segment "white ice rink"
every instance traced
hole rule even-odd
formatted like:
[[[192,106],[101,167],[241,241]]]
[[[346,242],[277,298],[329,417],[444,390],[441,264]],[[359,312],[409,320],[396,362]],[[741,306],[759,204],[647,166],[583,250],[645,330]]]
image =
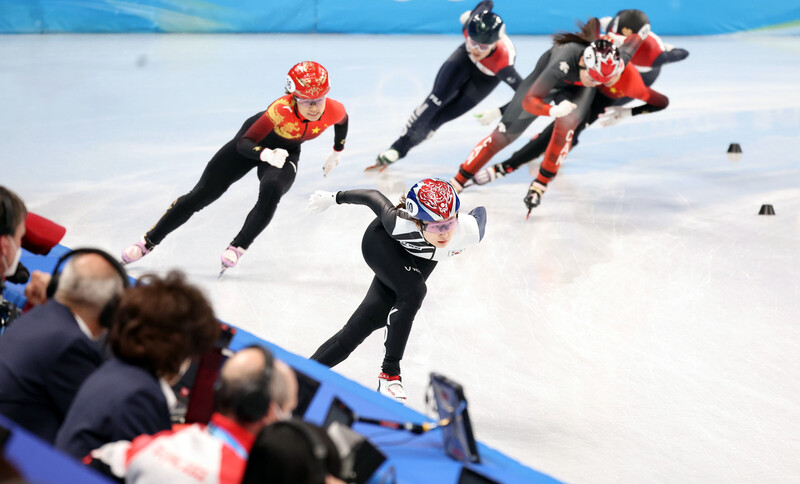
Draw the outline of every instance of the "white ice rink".
[[[531,176],[524,170],[491,185],[465,190],[463,207],[486,206],[489,221],[484,241],[466,254],[436,267],[402,364],[411,407],[424,411],[423,395],[429,371],[439,371],[464,384],[478,439],[543,472],[572,483],[785,483],[800,480],[800,37],[739,36],[665,39],[692,52],[686,61],[665,67],[654,87],[671,98],[668,110],[630,120],[612,128],[588,128],[528,222],[522,200]],[[347,320],[367,289],[372,276],[360,254],[361,233],[373,216],[365,207],[337,206],[322,214],[309,214],[305,201],[315,189],[381,188],[393,199],[422,176],[452,177],[473,146],[491,130],[465,116],[451,123],[380,176],[367,176],[362,170],[396,138],[410,112],[425,96],[441,63],[459,43],[458,36],[88,35],[0,35],[0,183],[18,191],[31,209],[68,227],[64,246],[98,246],[116,254],[153,225],[172,200],[194,186],[210,156],[236,133],[243,121],[282,94],[286,71],[298,60],[315,59],[330,69],[333,98],[344,102],[351,120],[343,163],[323,180],[320,167],[332,144],[333,132],[304,145],[298,178],[267,229],[250,248],[240,266],[217,282],[219,255],[239,229],[258,192],[255,171],[169,237],[151,255],[129,268],[134,275],[180,267],[208,291],[219,317],[306,357]],[[383,333],[377,332],[336,370],[368,387],[374,387],[382,356]],[[516,37],[518,71],[526,76],[550,43],[545,37]],[[492,161],[500,162],[545,125],[543,119]],[[502,84],[479,109],[506,103],[512,91]],[[740,142],[744,152],[738,163],[726,159],[730,142]],[[757,216],[761,204],[773,204],[776,216]]]

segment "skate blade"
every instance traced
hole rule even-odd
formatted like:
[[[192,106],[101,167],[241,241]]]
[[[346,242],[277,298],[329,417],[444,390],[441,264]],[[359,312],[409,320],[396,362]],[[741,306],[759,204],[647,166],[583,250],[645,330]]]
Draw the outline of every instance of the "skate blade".
[[[369,166],[364,169],[365,172],[369,172],[380,173],[386,169],[389,165],[375,164],[370,166]]]
[[[223,266],[220,271],[218,275],[217,280],[221,279],[221,278],[225,272],[227,268],[228,267]]]

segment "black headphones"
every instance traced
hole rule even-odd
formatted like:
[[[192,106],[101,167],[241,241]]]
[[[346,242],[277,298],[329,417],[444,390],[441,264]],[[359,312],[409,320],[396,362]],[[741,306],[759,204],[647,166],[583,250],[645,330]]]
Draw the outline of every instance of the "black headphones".
[[[265,366],[258,378],[243,385],[237,384],[229,385],[220,378],[215,385],[215,397],[217,407],[228,408],[232,409],[241,422],[256,422],[265,416],[268,412],[271,404],[270,385],[272,380],[274,368],[274,359],[271,353],[263,347],[258,345],[253,345],[241,349],[257,349],[263,353],[265,360]]]
[[[273,427],[279,426],[283,426],[291,428],[302,435],[304,439],[311,448],[314,461],[313,469],[310,470],[311,474],[311,481],[315,484],[324,484],[328,473],[326,460],[328,456],[328,447],[319,435],[315,432],[304,422],[293,419],[279,421],[272,424]]]
[[[130,287],[129,279],[125,270],[119,262],[111,255],[99,249],[89,248],[78,248],[70,251],[62,255],[58,260],[52,272],[51,279],[47,287],[46,292],[47,299],[51,299],[56,293],[61,272],[62,265],[71,257],[81,254],[96,254],[104,258],[116,271],[120,276],[122,280],[124,289]],[[113,313],[118,301],[118,297],[114,296],[104,307],[99,318],[100,325],[105,328],[111,327]]]
[[[6,196],[2,193],[0,193],[0,197],[2,197],[2,205],[3,209],[2,226],[0,226],[0,236],[5,235],[14,235],[15,229],[13,226],[14,219],[12,206],[10,198]]]

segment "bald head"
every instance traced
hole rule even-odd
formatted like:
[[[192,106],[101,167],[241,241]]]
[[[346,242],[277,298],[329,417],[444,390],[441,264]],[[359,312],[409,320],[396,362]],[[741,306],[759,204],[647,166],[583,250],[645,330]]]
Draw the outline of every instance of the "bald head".
[[[275,364],[275,372],[270,387],[270,392],[273,400],[280,408],[284,414],[288,415],[292,413],[297,405],[298,401],[298,382],[295,373],[291,367],[282,361],[276,359]]]
[[[252,381],[260,377],[266,369],[267,361],[264,352],[257,348],[245,348],[235,353],[223,365],[220,372],[220,378],[227,383]]]
[[[81,305],[100,310],[114,297],[121,293],[123,289],[123,281],[120,275],[112,264],[99,254],[93,253],[77,254],[67,261],[59,278],[57,290],[55,296],[56,300],[68,306],[73,305]]]

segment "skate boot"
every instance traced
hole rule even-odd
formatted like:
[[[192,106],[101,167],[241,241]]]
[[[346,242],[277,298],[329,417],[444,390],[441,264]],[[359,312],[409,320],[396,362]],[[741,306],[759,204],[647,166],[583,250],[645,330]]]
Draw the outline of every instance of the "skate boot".
[[[491,182],[498,178],[502,178],[502,177],[514,170],[508,171],[506,169],[501,162],[478,172],[474,177],[473,182],[477,185],[483,185]]]
[[[382,394],[390,397],[401,403],[405,403],[407,400],[407,396],[403,387],[402,381],[400,376],[390,376],[385,373],[380,373],[379,376],[378,387],[378,391]]]
[[[155,245],[149,242],[144,235],[140,240],[124,249],[121,256],[122,264],[127,264],[136,261],[140,259],[149,253],[154,249]]]
[[[221,262],[222,266],[219,276],[220,278],[226,270],[235,267],[242,256],[245,254],[246,250],[240,247],[236,247],[229,245],[226,250],[222,253],[221,258]]]
[[[399,160],[400,156],[398,150],[391,148],[379,154],[376,159],[376,163],[365,170],[377,169],[378,172],[382,171],[391,164]]]
[[[531,212],[533,208],[537,207],[541,203],[541,198],[546,190],[547,186],[543,184],[537,180],[534,180],[531,184],[529,188],[528,193],[523,200],[525,204],[528,209],[527,217],[529,217]]]

